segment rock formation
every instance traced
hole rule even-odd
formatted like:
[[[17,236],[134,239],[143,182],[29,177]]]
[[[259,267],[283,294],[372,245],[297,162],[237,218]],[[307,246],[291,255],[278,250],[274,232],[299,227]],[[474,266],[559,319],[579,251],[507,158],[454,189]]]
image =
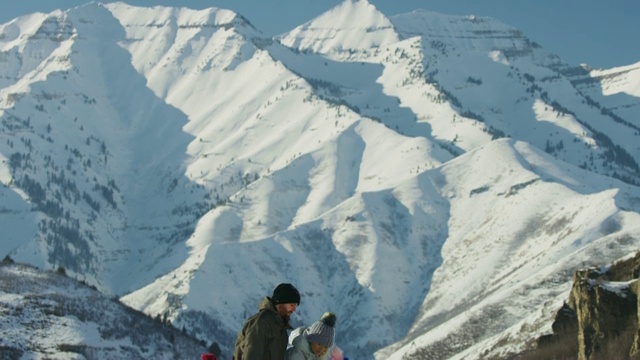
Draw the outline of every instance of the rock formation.
[[[538,339],[538,350],[541,351],[561,342],[566,347],[577,341],[577,351],[576,358],[581,360],[619,357],[632,358],[640,357],[639,309],[638,294],[640,290],[638,280],[640,269],[640,252],[635,257],[617,262],[609,267],[580,270],[575,273],[573,286],[568,301],[557,313],[552,326],[553,334],[543,336]]]

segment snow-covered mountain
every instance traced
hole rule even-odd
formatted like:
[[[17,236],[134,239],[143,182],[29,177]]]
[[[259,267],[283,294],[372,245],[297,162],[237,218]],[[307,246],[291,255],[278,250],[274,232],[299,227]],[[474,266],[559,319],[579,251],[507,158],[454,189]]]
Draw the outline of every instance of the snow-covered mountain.
[[[442,15],[421,10],[388,18],[367,1],[348,0],[313,20],[275,38],[266,38],[241,15],[223,9],[145,8],[119,3],[92,3],[65,11],[25,16],[0,26],[0,237],[0,254],[44,268],[64,267],[70,276],[78,277],[151,316],[161,315],[200,338],[218,342],[227,355],[246,316],[256,311],[259,299],[281,282],[292,282],[301,290],[303,299],[293,322],[312,323],[327,309],[338,314],[337,343],[350,357],[360,359],[441,358],[472,359],[518,351],[550,329],[552,316],[566,298],[575,269],[599,263],[608,263],[637,250],[640,239],[640,126],[637,64],[598,70],[567,64],[516,30],[492,18]]]
[[[39,270],[25,265],[14,264],[6,257],[0,265],[0,310],[2,317],[0,324],[0,358],[5,359],[48,358],[59,359],[195,359],[207,351],[204,345],[178,330],[162,324],[160,319],[154,320],[130,308],[86,285],[65,276],[62,268],[56,272]]]

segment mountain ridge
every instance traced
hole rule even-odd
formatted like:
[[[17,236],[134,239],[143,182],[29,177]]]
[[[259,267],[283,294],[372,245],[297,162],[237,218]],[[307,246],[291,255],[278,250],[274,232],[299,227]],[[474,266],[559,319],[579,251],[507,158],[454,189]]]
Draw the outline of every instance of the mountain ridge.
[[[88,285],[66,277],[62,267],[54,273],[41,270],[22,264],[16,264],[8,257],[0,265],[1,288],[0,305],[4,320],[0,324],[1,335],[0,354],[5,358],[19,358],[23,355],[66,357],[82,356],[86,358],[122,358],[141,359],[151,357],[165,359],[194,358],[207,351],[205,346],[188,335],[125,306],[116,299],[109,298]]]

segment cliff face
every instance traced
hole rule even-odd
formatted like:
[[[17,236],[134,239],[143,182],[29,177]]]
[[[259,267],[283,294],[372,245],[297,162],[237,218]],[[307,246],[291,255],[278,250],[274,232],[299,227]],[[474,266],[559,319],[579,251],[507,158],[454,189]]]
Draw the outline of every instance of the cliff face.
[[[635,257],[618,262],[607,268],[597,268],[577,271],[574,276],[574,282],[569,299],[557,313],[552,327],[553,334],[544,336],[538,339],[538,351],[545,351],[561,343],[563,347],[577,353],[571,355],[580,360],[607,358],[640,358],[639,308],[638,295],[640,288],[638,277],[640,270],[640,252]]]
[[[637,280],[630,282],[610,282],[606,274],[596,270],[585,270],[575,273],[574,284],[570,298],[570,307],[575,310],[577,320],[578,358],[582,360],[590,358],[592,354],[597,353],[604,348],[607,341],[619,336],[631,327],[638,327],[637,315],[638,311],[637,295],[632,290],[631,284],[636,284]]]

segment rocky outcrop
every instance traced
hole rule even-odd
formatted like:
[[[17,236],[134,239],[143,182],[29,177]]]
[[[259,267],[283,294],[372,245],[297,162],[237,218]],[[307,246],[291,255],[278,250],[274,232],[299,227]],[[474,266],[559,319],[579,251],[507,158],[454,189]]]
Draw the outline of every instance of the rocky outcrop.
[[[577,351],[576,358],[582,360],[618,357],[631,358],[640,357],[639,308],[638,292],[640,288],[638,277],[640,270],[640,253],[633,258],[618,262],[608,268],[590,269],[577,271],[574,276],[574,282],[568,301],[557,313],[552,326],[553,334],[546,335],[538,339],[538,349],[542,350],[560,342],[577,342]]]
[[[575,310],[577,320],[578,358],[582,360],[590,359],[591,355],[603,349],[607,341],[618,337],[632,326],[638,327],[637,315],[638,309],[637,296],[631,290],[630,284],[625,282],[609,282],[606,278],[606,273],[602,273],[597,270],[577,271],[574,277],[574,283],[571,293],[569,306]]]

